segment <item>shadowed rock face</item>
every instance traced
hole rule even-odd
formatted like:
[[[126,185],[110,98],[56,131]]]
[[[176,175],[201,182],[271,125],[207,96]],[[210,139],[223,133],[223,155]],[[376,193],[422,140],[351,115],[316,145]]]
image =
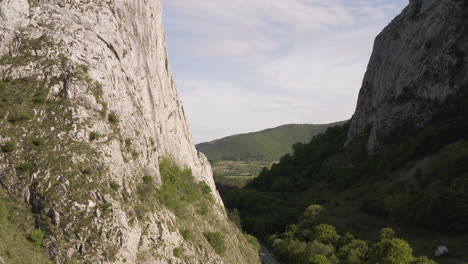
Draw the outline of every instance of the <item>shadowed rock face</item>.
[[[242,235],[229,224],[225,224],[226,236],[234,251],[221,258],[209,246],[185,241],[179,233],[178,220],[172,213],[163,208],[146,216],[145,221],[134,218],[131,208],[138,203],[137,187],[144,175],[149,175],[160,185],[159,159],[167,156],[181,166],[191,169],[196,180],[206,182],[213,191],[213,209],[217,222],[224,223],[226,219],[221,200],[215,188],[211,167],[203,154],[196,152],[187,121],[168,63],[165,36],[162,24],[162,0],[111,1],[57,0],[2,0],[0,4],[0,76],[7,87],[17,87],[18,96],[25,99],[20,103],[4,101],[12,106],[0,110],[0,143],[15,141],[17,148],[13,154],[0,153],[0,184],[11,197],[20,197],[32,205],[35,212],[45,216],[57,230],[51,231],[46,247],[51,258],[63,262],[75,257],[88,263],[134,263],[138,261],[144,263],[183,263],[180,259],[173,256],[173,248],[184,247],[188,259],[195,263],[256,263],[258,259],[245,244]],[[43,153],[48,151],[55,154],[42,157],[27,145],[32,138],[47,138]],[[30,161],[36,168],[33,174],[20,173],[16,165]],[[107,191],[110,181],[122,187],[117,195]],[[28,113],[22,118],[14,118],[24,112]]]
[[[352,119],[351,126],[348,134],[347,143],[351,142],[357,137],[371,131],[367,146],[370,151],[378,148],[380,139],[396,128],[410,124],[418,127],[423,125],[433,114],[437,110],[437,106],[441,103],[450,95],[455,95],[462,89],[467,89],[468,83],[467,65],[468,43],[468,1],[460,0],[413,0],[405,10],[389,24],[376,39],[372,56],[360,92],[356,111]]]

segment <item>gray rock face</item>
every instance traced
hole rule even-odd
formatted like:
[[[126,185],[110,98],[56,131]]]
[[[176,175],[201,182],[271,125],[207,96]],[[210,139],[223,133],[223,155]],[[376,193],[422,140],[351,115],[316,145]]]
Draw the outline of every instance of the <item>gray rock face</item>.
[[[408,125],[421,126],[428,121],[436,110],[438,105],[451,95],[455,95],[462,89],[466,89],[468,82],[467,56],[468,52],[468,1],[460,0],[413,0],[405,10],[389,24],[376,39],[372,56],[360,92],[356,111],[352,119],[347,139],[347,145],[356,138],[370,132],[367,147],[370,152],[378,148],[383,137],[393,130]]]
[[[50,234],[46,244],[49,256],[59,263],[74,259],[84,263],[215,263],[258,263],[258,257],[248,246],[242,234],[227,221],[222,202],[215,188],[211,167],[205,156],[195,149],[185,114],[168,63],[165,36],[162,24],[162,0],[111,1],[83,0],[66,1],[58,0],[0,0],[0,76],[5,84],[11,86],[27,83],[23,87],[34,88],[23,98],[34,97],[32,105],[16,104],[0,116],[0,143],[15,141],[17,148],[13,154],[0,153],[0,184],[9,195],[19,197],[31,204],[35,212],[43,215],[58,229]],[[215,253],[203,237],[203,231],[213,229],[214,224],[206,220],[192,221],[191,230],[199,230],[193,241],[186,241],[179,232],[184,227],[173,213],[164,208],[147,214],[144,220],[135,218],[132,208],[138,204],[137,187],[144,175],[150,175],[160,185],[159,160],[163,157],[170,158],[182,167],[190,168],[197,182],[202,180],[212,189],[214,217],[210,221],[220,224],[230,251],[223,258]],[[48,158],[35,150],[28,150],[31,138],[47,138],[44,148],[51,151]],[[36,171],[25,177],[25,169],[18,169],[17,164],[35,158]],[[118,196],[107,191],[110,182],[121,187]],[[177,247],[184,249],[184,258],[174,256],[173,250]],[[90,167],[77,174],[72,171],[80,166]],[[91,178],[94,172],[99,172],[99,177]],[[43,143],[32,141],[37,146]]]

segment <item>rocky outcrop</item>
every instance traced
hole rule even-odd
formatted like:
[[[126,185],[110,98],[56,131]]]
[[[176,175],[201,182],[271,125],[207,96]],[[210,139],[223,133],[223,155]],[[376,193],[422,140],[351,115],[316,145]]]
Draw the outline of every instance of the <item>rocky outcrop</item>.
[[[382,139],[391,132],[406,125],[420,127],[428,121],[437,110],[439,105],[452,95],[456,95],[461,89],[467,89],[468,83],[468,56],[468,1],[462,0],[412,0],[407,8],[387,26],[384,30],[376,39],[372,56],[360,90],[357,108],[353,116],[350,129],[348,133],[347,144],[362,135],[370,132],[367,147],[371,152],[379,146]]]
[[[259,259],[246,243],[241,233],[227,221],[221,200],[215,188],[210,165],[204,155],[197,152],[193,144],[183,107],[170,71],[162,22],[162,0],[109,1],[83,0],[0,0],[0,101],[0,144],[6,148],[0,154],[0,183],[4,191],[13,197],[20,197],[31,205],[38,218],[38,227],[47,232],[46,247],[48,255],[58,263],[75,260],[84,263],[255,263]],[[159,162],[164,156],[191,170],[196,181],[205,183],[212,189],[211,217],[193,214],[194,220],[181,219],[162,205],[156,210],[135,212],[142,202],[138,195],[138,187],[143,178],[151,177],[157,184],[161,184]],[[230,251],[223,256],[218,255],[210,246],[202,234],[208,230],[216,230],[224,234]],[[193,240],[184,240],[181,230],[193,229]],[[176,247],[184,254],[174,254]]]

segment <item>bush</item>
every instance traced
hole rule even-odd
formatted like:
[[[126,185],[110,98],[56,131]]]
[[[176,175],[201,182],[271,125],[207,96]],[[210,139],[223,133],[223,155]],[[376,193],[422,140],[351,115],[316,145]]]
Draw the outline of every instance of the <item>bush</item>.
[[[209,185],[204,181],[202,181],[199,183],[200,187],[200,188],[203,194],[210,194],[212,190],[211,189]]]
[[[5,252],[6,256],[10,259],[14,259],[17,255],[17,253],[15,249],[13,248],[8,248]]]
[[[188,229],[184,229],[180,230],[180,233],[185,240],[191,240],[193,237],[192,232]]]
[[[33,118],[33,114],[30,112],[21,110],[11,114],[10,115],[8,118],[8,121],[13,124],[19,123],[19,122],[31,120]]]
[[[113,180],[110,184],[110,188],[114,190],[114,191],[118,191],[121,186],[116,182],[114,181]]]
[[[20,164],[17,168],[19,171],[24,172],[30,172],[30,173],[35,171],[36,170],[35,166],[31,163],[24,163]]]
[[[112,113],[109,113],[108,117],[108,121],[113,124],[115,124],[119,123],[120,119],[116,113],[114,112],[110,112]]]
[[[320,221],[321,216],[324,212],[324,208],[320,205],[315,204],[307,207],[303,214],[302,213],[300,225],[303,227],[308,227],[310,228],[315,225]]]
[[[358,264],[363,263],[368,252],[368,246],[366,241],[358,240],[352,240],[350,243],[340,248],[339,252],[338,253],[338,258],[343,262],[349,264]]]
[[[93,141],[99,138],[100,136],[101,135],[97,132],[94,132],[94,131],[90,133],[89,138],[90,141]]]
[[[184,248],[176,247],[178,248],[174,248],[173,251],[173,255],[178,258],[182,258],[184,250],[182,249]]]
[[[316,240],[322,243],[329,244],[336,244],[338,241],[340,237],[337,233],[335,227],[330,225],[325,224],[321,224],[313,228],[312,235],[312,237]]]
[[[205,232],[204,235],[208,242],[213,248],[218,255],[222,255],[225,253],[226,247],[223,235],[221,233],[217,232]]]
[[[40,249],[43,247],[44,243],[45,233],[40,229],[35,229],[29,236],[30,241],[32,242],[36,250]]]
[[[89,175],[93,174],[93,169],[89,167],[85,167],[87,168],[83,168],[81,172],[83,172],[81,173],[85,175]]]
[[[250,245],[256,252],[260,252],[261,247],[259,242],[256,237],[253,236],[249,234],[246,234],[245,236],[247,241]]]
[[[390,264],[409,264],[413,262],[414,258],[412,254],[412,249],[409,244],[405,240],[399,239],[383,239],[372,247],[368,255],[369,263]]]
[[[200,203],[199,204],[199,209],[198,207],[197,213],[201,215],[205,215],[209,212],[209,208],[207,203],[206,202],[202,202]]]
[[[46,143],[45,139],[43,138],[35,138],[33,139],[32,140],[32,144],[37,147],[41,147],[45,145]]]
[[[190,169],[182,169],[172,160],[166,158],[160,160],[160,171],[162,182],[158,197],[161,203],[176,214],[179,218],[187,213],[186,207],[191,204],[195,204],[199,207],[198,212],[203,215],[209,211],[208,203],[211,197],[203,191],[202,186],[196,182]]]
[[[146,175],[142,178],[145,185],[146,184],[152,184],[153,182],[153,177],[148,175]]]
[[[6,142],[1,148],[2,152],[6,153],[10,153],[14,151],[16,149],[16,145],[15,143],[10,141],[11,142]]]

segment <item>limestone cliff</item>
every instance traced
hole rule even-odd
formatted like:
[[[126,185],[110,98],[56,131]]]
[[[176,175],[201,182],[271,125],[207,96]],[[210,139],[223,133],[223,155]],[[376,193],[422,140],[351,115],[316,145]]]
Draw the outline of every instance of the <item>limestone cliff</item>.
[[[366,133],[370,133],[367,148],[371,151],[379,147],[381,139],[393,130],[409,125],[422,126],[437,110],[439,105],[449,96],[454,96],[463,89],[468,89],[468,70],[467,66],[468,40],[468,1],[462,0],[412,0],[407,8],[387,26],[384,30],[376,39],[372,56],[360,92],[356,111],[353,117],[348,135],[347,143]]]
[[[36,216],[36,226],[46,232],[45,248],[49,257],[59,263],[74,261],[82,263],[257,263],[258,259],[241,234],[227,219],[213,180],[211,168],[203,154],[198,153],[193,145],[185,114],[170,71],[162,22],[162,0],[120,0],[110,1],[86,0],[0,0],[0,143],[3,149],[0,153],[0,190],[11,197],[18,197],[30,204]],[[188,206],[191,211],[182,218],[157,201],[146,207],[139,188],[150,177],[158,186],[162,184],[159,164],[162,158],[172,160],[181,167],[190,168],[196,182],[203,182],[211,188],[210,207],[197,214],[196,206]],[[228,249],[225,254],[217,254],[202,233],[210,231],[223,233]],[[192,239],[182,236],[188,229],[192,230]]]

